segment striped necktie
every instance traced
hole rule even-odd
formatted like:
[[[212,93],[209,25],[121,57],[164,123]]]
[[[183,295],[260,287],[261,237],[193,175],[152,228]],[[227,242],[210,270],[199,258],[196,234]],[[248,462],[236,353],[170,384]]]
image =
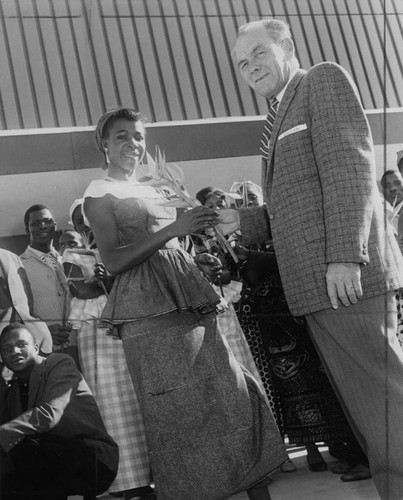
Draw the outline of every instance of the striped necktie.
[[[271,102],[269,110],[264,126],[262,133],[260,147],[260,153],[266,160],[268,157],[269,143],[273,128],[273,125],[278,108],[279,102],[275,97]]]

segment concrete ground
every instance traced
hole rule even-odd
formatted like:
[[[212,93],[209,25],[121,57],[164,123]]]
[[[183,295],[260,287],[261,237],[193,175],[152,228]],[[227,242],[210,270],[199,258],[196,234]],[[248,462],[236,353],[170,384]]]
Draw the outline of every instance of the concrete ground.
[[[379,500],[379,496],[371,479],[357,482],[345,483],[340,480],[340,476],[329,471],[312,473],[308,468],[306,461],[306,451],[302,448],[289,448],[289,454],[293,461],[297,467],[297,471],[292,473],[283,473],[277,470],[272,476],[273,481],[269,487],[269,489],[272,500]],[[321,447],[320,449],[324,458],[329,465],[336,463],[336,459],[330,456],[326,447]],[[232,497],[227,500],[249,500],[245,491]],[[99,498],[103,500],[117,500],[111,496],[106,494]],[[77,496],[68,498],[70,500],[78,500],[82,497]],[[177,500],[193,500],[192,499],[179,499]]]
[[[376,490],[372,479],[361,481],[346,483],[340,480],[340,476],[329,471],[321,472],[311,472],[308,468],[306,461],[306,451],[302,448],[290,448],[289,453],[290,457],[297,467],[297,471],[292,473],[283,473],[277,470],[272,476],[273,481],[269,487],[269,490],[272,500],[379,500],[380,498]],[[322,456],[329,465],[336,463],[336,459],[329,455],[327,448],[321,447]],[[242,493],[232,497],[231,500],[248,500],[247,493]]]

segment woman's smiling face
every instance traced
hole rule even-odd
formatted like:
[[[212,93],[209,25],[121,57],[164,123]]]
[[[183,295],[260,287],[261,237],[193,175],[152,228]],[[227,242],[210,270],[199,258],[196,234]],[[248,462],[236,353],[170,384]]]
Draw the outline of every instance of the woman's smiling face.
[[[110,166],[117,167],[126,171],[131,172],[136,168],[144,156],[146,150],[145,139],[145,128],[142,121],[134,121],[123,118],[119,118],[109,125],[107,138],[105,140],[104,146],[107,150]]]

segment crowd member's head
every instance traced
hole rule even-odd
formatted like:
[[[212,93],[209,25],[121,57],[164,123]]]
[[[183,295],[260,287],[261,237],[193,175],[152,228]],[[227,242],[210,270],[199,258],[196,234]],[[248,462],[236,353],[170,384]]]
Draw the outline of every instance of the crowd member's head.
[[[259,206],[263,205],[263,195],[261,187],[249,180],[244,182],[234,182],[230,189],[230,192],[237,193],[241,198],[239,201],[239,206],[243,206],[244,191],[244,187],[246,188],[247,204],[248,207]]]
[[[85,224],[84,217],[82,211],[82,203],[83,203],[82,199],[75,199],[69,210],[69,215],[70,217],[69,224],[71,224],[78,233],[88,235],[90,228]]]
[[[209,208],[214,209],[218,209],[227,208],[226,193],[222,190],[213,186],[209,186],[199,190],[196,194],[196,199],[203,205]]]
[[[397,166],[401,174],[403,175],[403,150],[401,150],[397,152]]]
[[[85,247],[82,236],[79,232],[69,229],[64,231],[61,235],[59,239],[59,245],[60,253],[63,254],[66,249],[74,250],[75,249],[82,249]]]
[[[11,323],[2,330],[0,337],[0,351],[1,357],[6,367],[13,372],[20,378],[28,379],[33,368],[38,362],[39,348],[31,332],[21,323]]]
[[[105,162],[107,166],[109,175],[118,178],[126,178],[132,174],[143,158],[146,152],[145,137],[145,126],[144,128],[145,117],[139,112],[129,108],[118,108],[104,113],[98,122],[95,133],[97,148],[104,154]]]
[[[233,52],[233,56],[240,71],[241,75],[252,89],[267,99],[275,97],[285,86],[293,73],[299,66],[295,54],[294,45],[289,26],[282,20],[268,18],[243,24],[238,30],[237,39]]]
[[[386,170],[381,179],[381,184],[383,192],[384,197],[391,205],[395,205],[403,200],[403,178],[401,173],[397,170]]]
[[[48,252],[52,244],[56,229],[56,223],[53,214],[47,206],[40,204],[36,204],[27,209],[24,218],[24,223],[27,234],[29,234],[31,247],[39,251]]]

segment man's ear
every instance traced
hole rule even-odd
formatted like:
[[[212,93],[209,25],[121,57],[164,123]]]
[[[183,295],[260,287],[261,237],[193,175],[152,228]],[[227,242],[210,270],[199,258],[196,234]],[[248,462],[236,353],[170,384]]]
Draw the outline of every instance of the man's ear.
[[[281,45],[284,51],[287,55],[288,56],[287,59],[290,59],[295,56],[294,55],[295,51],[294,44],[292,39],[287,37],[283,41],[282,39]]]
[[[29,229],[29,227],[27,226],[25,226],[25,230],[26,234],[30,235],[28,234],[30,234]]]

